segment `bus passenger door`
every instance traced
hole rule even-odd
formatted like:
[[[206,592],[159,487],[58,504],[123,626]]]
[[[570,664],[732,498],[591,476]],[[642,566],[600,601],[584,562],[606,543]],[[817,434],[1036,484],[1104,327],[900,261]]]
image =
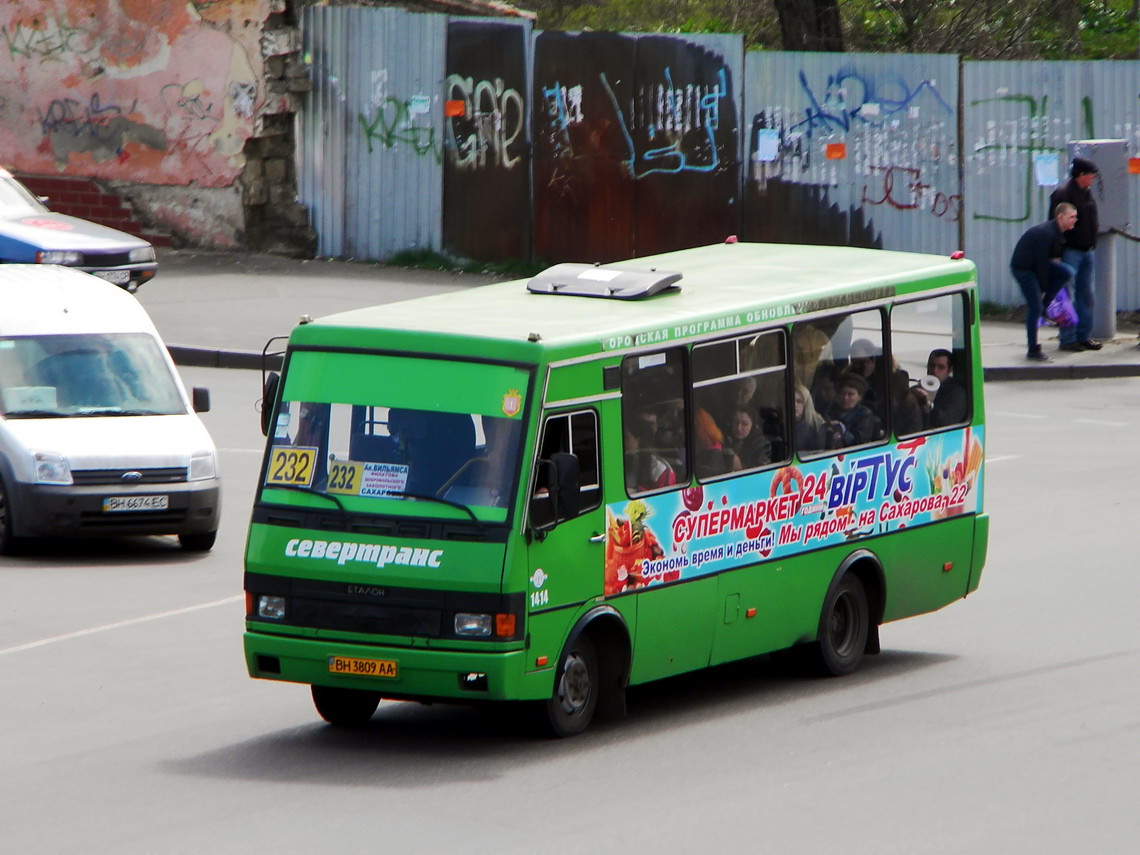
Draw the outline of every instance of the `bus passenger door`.
[[[602,500],[599,443],[599,411],[592,407],[548,414],[543,424],[529,512],[530,541],[528,548],[528,631],[532,649],[531,666],[544,656],[551,666],[556,662],[578,606],[602,594],[605,521]],[[560,507],[552,492],[560,462],[565,465],[565,455],[572,455],[576,462],[578,490],[576,509]]]

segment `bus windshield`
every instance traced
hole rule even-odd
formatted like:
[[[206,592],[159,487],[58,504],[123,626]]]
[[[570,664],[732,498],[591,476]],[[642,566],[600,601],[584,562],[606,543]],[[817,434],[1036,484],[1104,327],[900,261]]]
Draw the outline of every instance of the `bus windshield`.
[[[310,504],[313,500],[298,494],[313,492],[331,495],[338,505],[351,512],[505,521],[517,486],[523,422],[520,416],[529,374],[519,368],[455,361],[335,352],[300,351],[292,355],[271,439],[271,451],[263,480],[263,489],[283,488],[272,500],[292,504]]]

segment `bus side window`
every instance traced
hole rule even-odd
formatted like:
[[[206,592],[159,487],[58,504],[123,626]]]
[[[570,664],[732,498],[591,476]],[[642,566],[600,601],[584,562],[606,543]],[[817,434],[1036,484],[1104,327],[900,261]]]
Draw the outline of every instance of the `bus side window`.
[[[786,338],[784,330],[773,330],[738,338],[694,346],[692,355],[694,467],[697,478],[703,480],[738,471],[748,471],[786,460],[789,454],[786,395]]]
[[[550,469],[541,462],[551,460],[553,454],[566,453],[575,455],[578,459],[580,478],[579,514],[595,509],[601,504],[598,416],[594,410],[583,410],[548,417],[544,425],[533,494],[531,498],[530,517],[531,525],[536,528],[548,527],[553,523],[567,518],[560,515],[556,521],[548,477]]]
[[[897,364],[892,383],[892,419],[896,435],[903,436],[965,423],[969,420],[970,385],[969,348],[966,338],[965,303],[963,294],[950,294],[898,304],[891,311],[891,346]]]
[[[622,415],[625,481],[628,494],[634,495],[688,483],[690,467],[687,457],[687,418],[684,400],[684,352],[682,348],[674,348],[662,352],[629,356],[622,360]]]
[[[805,389],[812,399],[803,406],[797,404],[796,421],[797,448],[800,453],[815,453],[880,442],[886,437],[890,392],[884,344],[883,313],[874,309],[797,324],[793,331],[797,392]]]

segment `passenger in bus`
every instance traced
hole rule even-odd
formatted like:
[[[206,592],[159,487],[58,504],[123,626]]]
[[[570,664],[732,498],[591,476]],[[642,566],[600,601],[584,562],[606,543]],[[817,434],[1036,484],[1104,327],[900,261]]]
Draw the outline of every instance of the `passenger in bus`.
[[[863,444],[879,439],[883,436],[882,423],[872,411],[861,403],[867,387],[864,379],[853,373],[846,373],[838,381],[836,398],[828,413],[828,444],[831,449]]]
[[[823,450],[826,446],[825,433],[825,419],[816,411],[812,397],[808,389],[802,383],[796,382],[794,392],[794,440],[797,451],[801,453]]]
[[[927,373],[939,380],[939,387],[930,405],[929,414],[929,427],[941,427],[962,422],[966,419],[968,407],[966,389],[954,376],[953,354],[947,349],[934,349],[928,356]]]
[[[695,471],[699,479],[711,477],[742,469],[742,465],[733,448],[729,446],[722,431],[709,411],[698,406],[694,412]]]
[[[731,426],[729,432],[729,445],[743,469],[757,468],[771,462],[772,443],[765,434],[752,409],[745,407],[737,407],[733,413]]]
[[[917,393],[922,391],[916,387],[912,387],[909,376],[904,369],[896,369],[891,376],[891,410],[892,424],[896,435],[903,436],[921,432],[925,426],[925,413]]]
[[[630,420],[623,423],[626,490],[632,493],[645,492],[677,484],[677,475],[673,468],[657,450],[657,415],[650,408],[643,408]]]
[[[882,407],[886,398],[879,386],[882,378],[879,362],[881,355],[878,348],[868,339],[862,338],[852,342],[847,370],[863,378],[868,386],[862,400],[862,404],[878,414],[882,414]]]

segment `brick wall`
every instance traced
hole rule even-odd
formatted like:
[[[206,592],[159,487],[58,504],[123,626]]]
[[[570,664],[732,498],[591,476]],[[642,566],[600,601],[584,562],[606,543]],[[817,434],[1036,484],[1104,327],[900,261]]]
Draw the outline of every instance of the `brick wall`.
[[[147,230],[135,218],[132,210],[118,195],[106,191],[92,179],[79,177],[56,176],[16,175],[18,179],[34,194],[47,198],[47,207],[58,213],[74,216],[116,229],[147,240],[156,246],[171,246],[172,242],[170,236]]]

